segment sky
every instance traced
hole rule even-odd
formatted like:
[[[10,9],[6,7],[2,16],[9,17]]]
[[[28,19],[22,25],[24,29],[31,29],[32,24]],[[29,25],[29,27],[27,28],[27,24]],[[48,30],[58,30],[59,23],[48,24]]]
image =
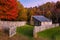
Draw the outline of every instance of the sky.
[[[31,7],[38,6],[43,4],[47,2],[57,2],[59,0],[19,0],[24,7],[29,7],[27,8]]]

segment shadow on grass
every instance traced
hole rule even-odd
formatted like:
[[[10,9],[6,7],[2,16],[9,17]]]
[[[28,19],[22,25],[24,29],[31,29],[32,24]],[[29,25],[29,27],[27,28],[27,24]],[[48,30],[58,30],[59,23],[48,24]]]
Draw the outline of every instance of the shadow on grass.
[[[17,29],[17,33],[22,34],[29,37],[33,37],[33,29],[34,27],[29,25],[25,25],[25,26],[18,27]]]

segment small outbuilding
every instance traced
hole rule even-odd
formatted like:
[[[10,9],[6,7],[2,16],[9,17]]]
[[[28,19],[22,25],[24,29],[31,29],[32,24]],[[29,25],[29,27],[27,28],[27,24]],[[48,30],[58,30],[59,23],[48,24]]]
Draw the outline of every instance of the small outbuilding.
[[[52,24],[52,20],[49,19],[44,16],[32,16],[31,19],[31,25],[35,25],[34,26],[33,34],[35,38],[37,37],[37,33],[45,30],[48,29],[60,26],[57,24]]]
[[[38,26],[43,26],[48,25],[52,25],[52,21],[44,16],[32,16],[31,21],[31,25]]]

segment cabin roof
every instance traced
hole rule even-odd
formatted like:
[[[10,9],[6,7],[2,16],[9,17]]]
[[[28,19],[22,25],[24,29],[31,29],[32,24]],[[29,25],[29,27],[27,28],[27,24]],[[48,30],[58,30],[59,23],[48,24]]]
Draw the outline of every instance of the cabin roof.
[[[34,16],[32,17],[41,22],[50,22],[51,20],[43,16]]]

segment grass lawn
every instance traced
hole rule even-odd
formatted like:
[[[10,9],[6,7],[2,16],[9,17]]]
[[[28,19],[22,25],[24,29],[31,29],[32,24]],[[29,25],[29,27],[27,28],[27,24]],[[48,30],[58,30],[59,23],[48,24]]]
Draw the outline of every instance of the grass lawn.
[[[44,38],[48,38],[50,40],[60,40],[60,27],[58,27],[50,29],[40,32],[37,33],[38,36]]]
[[[30,25],[25,25],[17,28],[17,33],[28,37],[31,38],[33,38],[33,29],[34,27]]]

